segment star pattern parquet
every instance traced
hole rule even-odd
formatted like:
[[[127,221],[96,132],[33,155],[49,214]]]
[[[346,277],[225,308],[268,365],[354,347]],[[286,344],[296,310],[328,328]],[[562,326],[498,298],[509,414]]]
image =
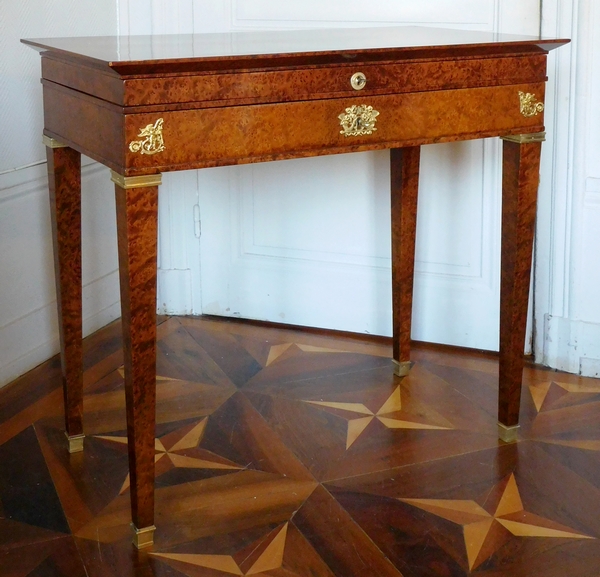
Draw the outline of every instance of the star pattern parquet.
[[[382,341],[213,319],[163,318],[158,327],[156,465],[156,534],[153,548],[136,552],[130,544],[129,485],[119,324],[115,323],[85,340],[85,452],[68,454],[63,431],[59,364],[55,358],[0,391],[0,577],[220,577],[229,575],[287,577],[411,577],[508,576],[587,577],[600,572],[600,382],[528,366],[525,372],[519,442],[508,445],[496,440],[497,357],[426,345],[414,347],[412,372],[402,379],[393,375],[390,346]]]

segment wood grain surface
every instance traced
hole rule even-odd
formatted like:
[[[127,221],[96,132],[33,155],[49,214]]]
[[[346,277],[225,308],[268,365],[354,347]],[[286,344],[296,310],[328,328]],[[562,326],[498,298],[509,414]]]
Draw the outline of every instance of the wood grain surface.
[[[499,382],[499,422],[507,426],[512,426],[518,424],[520,391],[519,381],[523,366],[523,355],[529,297],[538,187],[539,183],[539,168],[541,149],[541,142],[521,144],[504,140],[503,146],[502,223],[500,346],[501,356]]]
[[[351,75],[358,71],[365,74],[367,81],[360,93],[369,95],[411,92],[415,90],[445,90],[469,87],[510,85],[546,81],[546,55],[539,54],[520,57],[504,57],[424,62],[405,61],[400,63],[393,61],[376,64],[349,61],[343,64],[320,67],[307,66],[284,70],[218,73],[210,72],[186,75],[184,83],[180,76],[167,76],[122,78],[112,70],[98,72],[98,67],[61,60],[55,54],[42,57],[42,78],[128,108],[133,112],[141,112],[157,105],[177,105],[181,107],[210,107],[271,102],[313,100],[324,98],[353,96],[356,92],[350,84]]]
[[[66,431],[69,437],[83,435],[82,417],[83,413],[82,317],[82,271],[81,236],[81,162],[80,153],[70,148],[51,148],[47,147],[48,179],[50,199],[50,210],[54,251],[54,264],[60,335]]]
[[[247,33],[220,35],[33,40],[25,42],[43,51],[44,134],[72,147],[52,154],[50,170],[62,324],[68,431],[81,429],[81,267],[78,199],[80,195],[78,153],[84,153],[126,177],[154,175],[166,171],[391,148],[394,330],[393,359],[403,362],[410,361],[410,326],[420,144],[542,132],[544,119],[542,107],[530,114],[522,109],[521,93],[531,94],[540,105],[544,100],[547,51],[566,41],[408,27],[366,30]],[[400,429],[425,438],[430,454],[445,457],[451,444],[434,442],[424,431],[455,431],[458,419],[483,426],[476,416],[465,417],[454,397],[437,392],[455,410],[454,419],[430,408],[426,400],[387,373],[386,359],[345,357],[349,371],[363,365],[369,376],[362,383],[348,378],[356,398],[305,392],[298,406],[282,396],[269,396],[277,381],[266,379],[259,366],[277,364],[269,379],[278,374],[278,359],[313,349],[286,342],[270,347],[266,359],[241,352],[242,341],[235,346],[225,338],[235,360],[224,373],[239,388],[251,369],[246,401],[235,395],[238,408],[249,403],[271,424],[285,418],[299,428],[289,446],[320,483],[411,458],[411,444],[399,444],[389,454],[379,446],[363,454],[360,463],[346,459],[347,451],[356,451],[369,431],[381,426],[391,436]],[[188,455],[172,455],[173,447],[186,447],[195,434],[204,435],[202,421],[188,423],[191,428],[155,442],[156,269],[158,188],[154,186],[123,190],[117,185],[117,219],[123,322],[124,370],[130,475],[120,490],[130,488],[134,526],[140,529],[154,524],[154,477],[166,465],[187,462]],[[505,426],[517,423],[540,144],[505,144],[503,192],[503,262],[501,306],[500,420]],[[341,129],[341,117],[356,106],[371,107],[378,113],[372,128],[349,135]],[[269,569],[280,553],[267,544],[264,559],[210,561],[239,574]],[[304,434],[296,416],[315,417],[329,423],[316,447]],[[111,412],[90,425],[109,431],[118,428],[119,418]],[[185,357],[181,369],[185,379],[196,379],[197,359]],[[352,73],[364,72],[367,84],[359,92],[349,85]],[[304,463],[302,456],[323,453],[322,447],[336,447],[327,459]],[[326,367],[317,362],[303,374],[307,384]],[[204,360],[224,343],[202,341]],[[275,544],[288,529],[276,525],[268,530]],[[486,446],[482,436],[471,446],[466,436],[456,432],[464,447]],[[307,369],[293,361],[285,380]],[[359,567],[353,562],[334,566],[337,573]],[[482,521],[497,529],[498,514],[487,512],[494,517]],[[369,400],[361,399],[361,387],[372,387]],[[377,393],[378,378],[389,384]],[[482,554],[469,552],[469,565]],[[230,458],[224,468],[240,462]],[[204,370],[214,373],[210,362]]]
[[[84,340],[86,451],[69,456],[64,443],[58,357],[0,390],[0,577],[70,576],[224,577],[231,574],[283,577],[362,577],[372,575],[415,577],[543,575],[547,577],[588,577],[600,571],[600,420],[600,382],[526,364],[518,443],[499,443],[496,433],[498,355],[413,343],[411,375],[400,379],[392,375],[392,342],[224,320],[193,318],[161,318],[157,327],[156,368],[157,418],[152,455],[156,487],[156,538],[154,547],[138,552],[131,545],[125,384],[118,322]],[[3,410],[17,395],[27,400],[16,413]]]
[[[420,147],[394,149],[390,151],[391,173],[391,244],[393,315],[393,359],[400,363],[410,361],[410,350],[413,292],[418,192],[420,157]]]
[[[154,525],[154,450],[156,389],[155,385],[156,363],[156,282],[157,260],[158,186],[127,189],[115,185],[116,199],[121,305],[123,322],[124,366],[131,483],[131,503],[133,524],[139,529]]]

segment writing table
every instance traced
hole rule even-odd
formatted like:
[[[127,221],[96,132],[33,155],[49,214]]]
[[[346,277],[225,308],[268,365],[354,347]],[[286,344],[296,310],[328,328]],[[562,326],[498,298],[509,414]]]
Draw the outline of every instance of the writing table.
[[[81,182],[80,157],[82,153],[110,167],[115,185],[125,366],[125,383],[134,542],[138,547],[152,544],[154,529],[154,471],[157,221],[158,192],[161,172],[390,148],[393,312],[393,354],[396,375],[405,376],[410,368],[410,337],[420,145],[496,136],[503,137],[500,357],[499,366],[499,432],[504,440],[515,440],[518,423],[523,357],[541,144],[544,139],[543,115],[547,52],[568,41],[477,32],[405,27],[384,28],[251,32],[220,34],[47,39],[23,41],[41,52],[44,113],[44,140],[47,150],[64,388],[66,430],[71,451],[83,450],[81,231]]]

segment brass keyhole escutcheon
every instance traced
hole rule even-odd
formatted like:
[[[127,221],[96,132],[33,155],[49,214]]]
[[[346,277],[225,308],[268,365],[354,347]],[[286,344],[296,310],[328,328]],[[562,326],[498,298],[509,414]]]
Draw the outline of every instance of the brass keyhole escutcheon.
[[[356,90],[362,90],[366,85],[367,80],[365,74],[361,72],[357,72],[351,77],[350,82],[352,87]]]
[[[338,115],[342,129],[340,133],[347,137],[369,135],[378,129],[374,126],[380,113],[369,105],[363,104],[361,105],[354,105],[346,108],[344,113]]]

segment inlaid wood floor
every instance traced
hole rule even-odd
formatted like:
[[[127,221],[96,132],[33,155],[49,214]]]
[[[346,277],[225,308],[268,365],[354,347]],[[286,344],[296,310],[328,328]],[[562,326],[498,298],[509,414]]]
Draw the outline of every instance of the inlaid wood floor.
[[[249,575],[281,577],[419,577],[450,576],[597,577],[600,573],[600,381],[532,367],[526,370],[519,441],[508,445],[496,440],[497,361],[494,356],[430,346],[416,347],[409,377],[393,377],[390,346],[367,340],[208,319],[168,318],[159,324],[156,455],[156,539],[153,548],[137,552],[130,543],[130,519],[120,327],[115,323],[86,340],[85,452],[69,456],[64,436],[58,359],[52,360],[0,391],[0,576],[13,577],[159,577]]]

